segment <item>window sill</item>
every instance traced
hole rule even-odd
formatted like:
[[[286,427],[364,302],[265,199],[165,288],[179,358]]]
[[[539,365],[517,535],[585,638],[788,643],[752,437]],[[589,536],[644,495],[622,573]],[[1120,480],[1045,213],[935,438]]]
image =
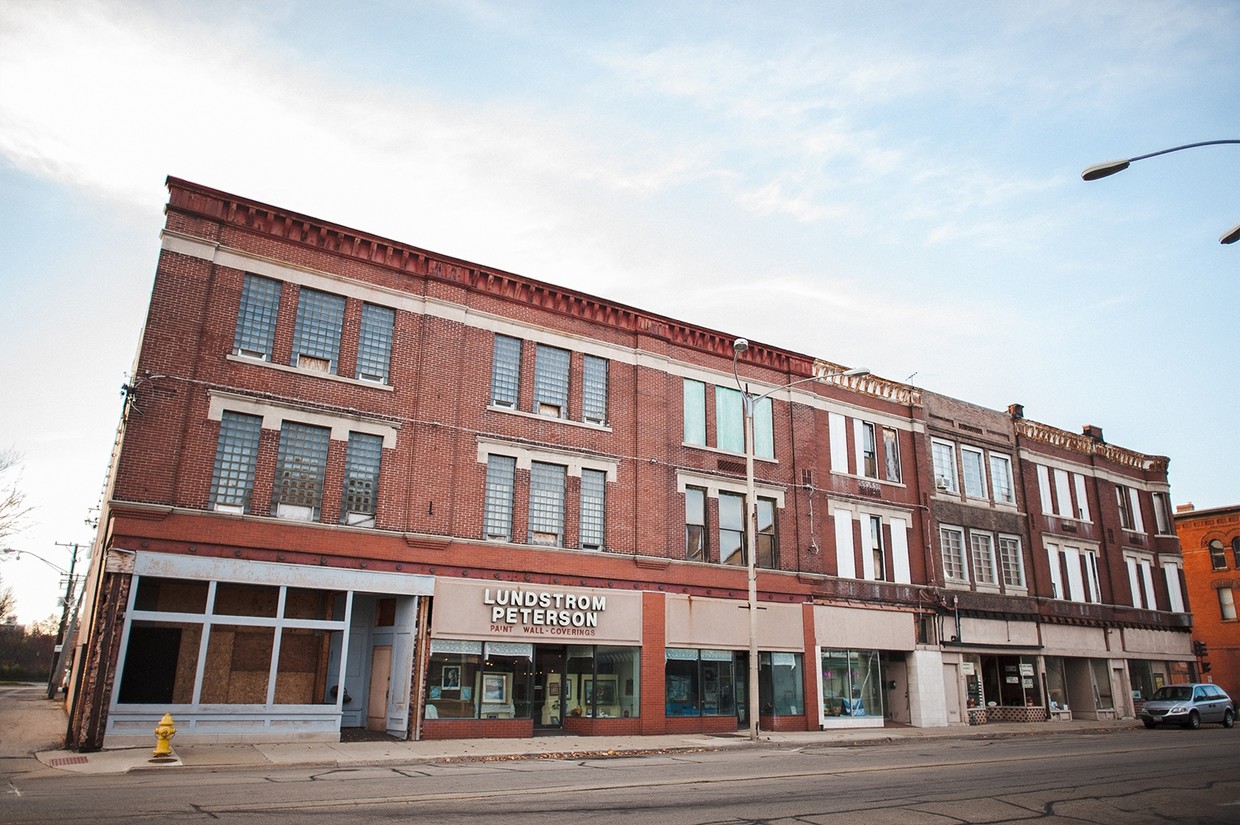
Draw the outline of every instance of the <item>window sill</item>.
[[[394,392],[394,387],[389,384],[381,384],[374,381],[364,380],[293,366],[276,363],[262,359],[229,353],[226,357],[228,361],[272,369],[292,374],[301,375],[323,379],[358,387],[365,387],[381,391]]]
[[[583,421],[578,421],[571,419],[524,411],[509,407],[489,404],[486,409],[490,411],[538,421],[554,423],[596,431],[612,432],[610,425]]]

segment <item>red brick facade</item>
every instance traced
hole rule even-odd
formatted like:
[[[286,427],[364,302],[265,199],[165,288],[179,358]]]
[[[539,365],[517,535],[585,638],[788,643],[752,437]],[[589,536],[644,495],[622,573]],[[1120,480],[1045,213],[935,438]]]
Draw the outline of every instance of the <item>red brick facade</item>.
[[[115,685],[100,674],[120,668],[120,641],[110,629],[126,607],[107,596],[130,573],[107,558],[192,557],[211,564],[258,562],[329,571],[642,592],[640,713],[630,718],[565,718],[565,729],[578,733],[736,730],[730,717],[664,718],[664,665],[668,598],[746,601],[746,569],[720,564],[721,497],[744,489],[744,455],[724,447],[718,409],[733,389],[733,336],[172,179],[167,222],[95,559],[74,700],[78,746],[98,746]],[[985,643],[991,622],[1014,620],[1095,629],[1126,627],[1181,637],[1188,624],[1161,574],[1152,582],[1153,604],[1133,595],[1126,557],[1152,558],[1154,572],[1179,561],[1175,536],[1121,526],[1114,487],[1131,487],[1146,526],[1156,523],[1152,496],[1166,490],[1166,461],[1024,420],[867,375],[784,386],[842,366],[754,342],[737,360],[740,377],[755,394],[771,390],[771,459],[754,462],[759,496],[776,496],[777,569],[758,571],[759,603],[803,606],[802,632],[775,647],[804,653],[802,706],[795,715],[763,715],[762,726],[786,730],[816,726],[823,711],[814,650],[853,644],[814,633],[816,607],[861,603],[893,609],[910,622],[905,652],[919,645],[953,661],[966,641],[952,627],[974,619]],[[607,469],[603,549],[582,551],[581,471],[565,476],[562,547],[530,544],[531,460]],[[333,429],[315,521],[280,519],[272,508],[283,421],[303,419]],[[245,514],[215,511],[212,496],[223,409],[264,417]],[[305,289],[345,298],[335,373],[328,376],[292,363],[297,320]],[[342,525],[348,431],[384,434],[374,527]],[[234,340],[247,272],[281,283],[272,349],[265,360],[235,353]],[[983,569],[956,582],[944,572],[944,544],[956,531],[982,562],[973,533],[984,531],[1019,559],[1021,584],[989,583]],[[518,455],[511,502],[512,542],[484,541],[488,449]],[[355,379],[363,306],[394,308],[389,379],[383,384]],[[569,352],[567,412],[562,418],[539,415],[531,408],[539,344]],[[491,404],[493,353],[497,334],[522,340],[517,409]],[[529,736],[532,719],[423,719],[422,736]],[[706,488],[707,560],[686,560],[686,486]],[[1039,496],[1057,471],[1085,496],[1089,518],[1044,514]],[[606,422],[583,422],[583,375],[587,356],[607,361]],[[686,444],[685,381],[703,383],[705,445]],[[933,442],[951,446],[963,480],[957,492],[937,487]],[[1076,599],[1082,540],[1098,563],[1096,598]],[[1043,541],[1072,543],[1067,570],[1052,574]],[[975,466],[992,492],[979,498],[968,491]],[[938,672],[920,677],[922,695],[939,696]],[[910,630],[917,615],[944,633]],[[1148,653],[1163,660],[1179,655],[1174,645]],[[1139,654],[1099,648],[1099,656],[1129,658]],[[1006,460],[1011,481],[998,477]],[[1057,574],[1065,593],[1052,593]]]
[[[1196,510],[1189,505],[1175,512],[1175,524],[1183,551],[1185,579],[1194,620],[1193,639],[1206,645],[1206,657],[1196,659],[1200,669],[1208,663],[1210,671],[1201,673],[1203,681],[1214,681],[1235,697],[1240,690],[1240,623],[1233,612],[1224,617],[1225,604],[1234,605],[1240,589],[1240,505]]]

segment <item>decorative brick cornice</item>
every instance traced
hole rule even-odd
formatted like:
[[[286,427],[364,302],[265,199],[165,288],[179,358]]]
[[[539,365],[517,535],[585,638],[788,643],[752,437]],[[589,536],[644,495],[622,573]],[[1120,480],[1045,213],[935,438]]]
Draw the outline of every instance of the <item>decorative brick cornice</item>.
[[[1081,454],[1101,457],[1115,464],[1143,471],[1165,473],[1169,464],[1169,458],[1162,456],[1151,456],[1095,440],[1084,435],[1071,432],[1027,419],[1020,418],[1012,420],[1014,427],[1019,435],[1027,439]]]

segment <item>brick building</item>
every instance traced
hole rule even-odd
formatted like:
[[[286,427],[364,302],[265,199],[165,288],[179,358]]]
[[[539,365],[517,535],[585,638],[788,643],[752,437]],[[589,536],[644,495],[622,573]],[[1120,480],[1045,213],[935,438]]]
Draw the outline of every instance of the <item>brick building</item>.
[[[1194,609],[1193,639],[1205,646],[1205,655],[1197,658],[1203,680],[1216,682],[1235,697],[1240,689],[1240,624],[1237,620],[1236,593],[1240,588],[1240,505],[1198,510],[1189,504],[1176,507],[1174,521],[1183,552],[1183,561],[1187,592]]]
[[[333,738],[352,726],[423,738],[736,730],[749,724],[750,629],[743,385],[753,404],[759,724],[766,730],[881,725],[888,720],[921,726],[1133,714],[1133,699],[1158,681],[1185,680],[1191,657],[1178,544],[1167,519],[1166,459],[1107,445],[1096,427],[1078,435],[1024,419],[1020,407],[995,412],[763,343],[736,348],[733,336],[169,178],[170,198],[149,312],[117,439],[70,685],[70,745],[84,749],[148,740],[154,721],[172,711],[182,742]]]

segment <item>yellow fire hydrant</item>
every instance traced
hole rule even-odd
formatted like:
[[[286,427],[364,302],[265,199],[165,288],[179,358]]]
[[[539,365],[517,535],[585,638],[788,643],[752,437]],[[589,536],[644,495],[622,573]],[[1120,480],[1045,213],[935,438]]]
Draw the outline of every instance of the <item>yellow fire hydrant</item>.
[[[156,745],[153,751],[154,757],[163,757],[172,756],[172,751],[170,745],[170,741],[176,732],[173,719],[170,713],[166,713],[162,718],[154,732],[157,739]]]

